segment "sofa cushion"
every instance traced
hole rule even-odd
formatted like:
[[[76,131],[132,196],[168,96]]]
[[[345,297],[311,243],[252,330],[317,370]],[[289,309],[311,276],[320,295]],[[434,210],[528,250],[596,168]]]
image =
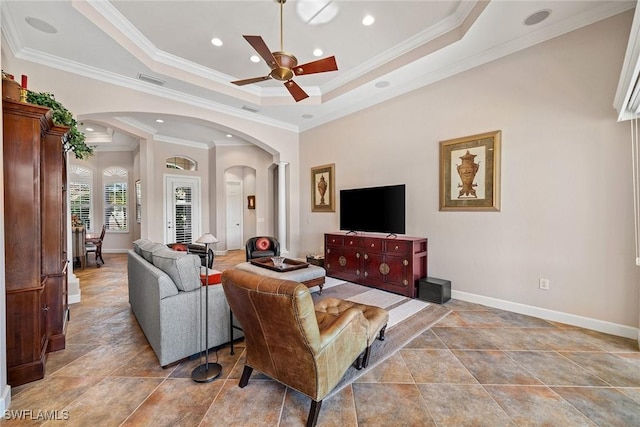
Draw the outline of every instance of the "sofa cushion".
[[[168,249],[166,245],[149,241],[149,242],[140,246],[141,256],[143,256],[148,262],[153,263],[153,253],[159,250]]]
[[[142,256],[141,247],[147,244],[152,242],[148,239],[142,238],[133,242],[133,248],[134,250],[137,254]]]
[[[173,281],[176,287],[182,291],[191,291],[197,289],[201,286],[200,275],[200,259],[198,256],[179,251],[175,251],[165,247],[165,250],[155,250],[152,255],[154,265],[166,273]]]

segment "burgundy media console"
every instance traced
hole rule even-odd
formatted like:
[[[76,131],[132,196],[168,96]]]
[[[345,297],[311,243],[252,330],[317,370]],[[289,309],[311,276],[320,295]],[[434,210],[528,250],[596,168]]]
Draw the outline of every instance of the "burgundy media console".
[[[392,292],[413,298],[417,298],[418,280],[427,276],[427,238],[386,236],[362,233],[357,234],[340,232],[325,234],[325,263],[326,275],[352,282]]]

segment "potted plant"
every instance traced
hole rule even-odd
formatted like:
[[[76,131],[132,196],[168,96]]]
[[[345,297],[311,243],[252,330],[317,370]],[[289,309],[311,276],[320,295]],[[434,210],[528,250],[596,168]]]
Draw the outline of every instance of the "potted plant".
[[[65,151],[72,151],[77,159],[85,159],[93,154],[93,147],[86,145],[84,134],[78,130],[78,124],[71,112],[64,107],[60,102],[56,100],[53,94],[45,92],[39,93],[37,92],[27,91],[27,102],[38,105],[47,107],[51,109],[53,116],[52,118],[55,125],[65,126],[69,127],[69,131],[65,135],[63,139],[63,144]]]

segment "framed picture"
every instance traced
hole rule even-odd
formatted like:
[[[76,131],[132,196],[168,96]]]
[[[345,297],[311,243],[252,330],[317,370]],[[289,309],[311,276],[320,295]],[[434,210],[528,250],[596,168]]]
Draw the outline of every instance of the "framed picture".
[[[251,195],[247,196],[248,201],[248,205],[247,208],[250,209],[255,209],[255,195]]]
[[[136,214],[136,221],[137,223],[141,223],[141,204],[142,200],[141,191],[141,182],[142,181],[138,180],[135,182]]]
[[[500,175],[501,131],[493,131],[486,133],[444,141],[440,141],[440,211],[500,211]]]
[[[335,182],[334,173],[335,165],[333,164],[319,166],[311,168],[311,184],[312,206],[312,212],[335,212]]]

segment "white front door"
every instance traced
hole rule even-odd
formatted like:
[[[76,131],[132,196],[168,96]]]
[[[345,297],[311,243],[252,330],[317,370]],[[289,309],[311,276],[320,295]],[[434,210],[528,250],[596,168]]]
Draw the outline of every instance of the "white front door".
[[[165,243],[192,243],[200,237],[200,183],[199,178],[195,178],[165,175]]]
[[[245,246],[242,238],[243,230],[243,221],[242,217],[243,213],[242,208],[242,182],[228,181],[226,184],[226,212],[227,224],[226,228],[227,240],[227,249],[231,250],[241,249]]]

